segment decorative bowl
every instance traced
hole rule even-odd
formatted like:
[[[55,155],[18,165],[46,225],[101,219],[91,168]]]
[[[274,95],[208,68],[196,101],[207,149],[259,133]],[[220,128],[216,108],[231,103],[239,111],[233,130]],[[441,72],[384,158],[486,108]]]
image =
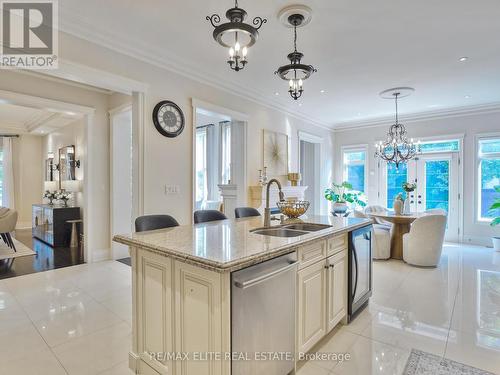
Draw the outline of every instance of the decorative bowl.
[[[310,202],[306,201],[284,201],[282,202],[277,202],[277,206],[280,210],[282,214],[283,214],[289,218],[297,218],[304,214],[307,210],[309,208]]]

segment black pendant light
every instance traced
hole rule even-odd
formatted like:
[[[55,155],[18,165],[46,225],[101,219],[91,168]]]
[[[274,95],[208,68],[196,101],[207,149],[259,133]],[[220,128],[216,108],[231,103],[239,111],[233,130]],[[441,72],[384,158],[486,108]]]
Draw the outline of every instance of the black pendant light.
[[[248,48],[255,44],[259,34],[258,31],[263,24],[268,20],[260,17],[255,17],[252,21],[252,25],[244,22],[247,15],[246,11],[238,7],[238,1],[235,0],[235,6],[226,11],[226,18],[230,21],[225,23],[220,23],[221,19],[219,15],[215,14],[205,17],[211,23],[214,28],[213,35],[214,40],[218,42],[221,46],[228,48],[229,58],[227,62],[232,70],[239,71],[243,69],[248,62],[247,58]]]
[[[317,71],[312,65],[303,64],[301,61],[304,55],[300,52],[297,51],[297,29],[304,21],[304,16],[301,14],[293,14],[288,17],[288,23],[294,28],[294,51],[290,53],[287,57],[290,61],[290,64],[279,67],[275,74],[279,75],[280,78],[289,82],[289,93],[294,100],[300,98],[304,90],[303,87],[303,82],[311,76],[311,74]]]

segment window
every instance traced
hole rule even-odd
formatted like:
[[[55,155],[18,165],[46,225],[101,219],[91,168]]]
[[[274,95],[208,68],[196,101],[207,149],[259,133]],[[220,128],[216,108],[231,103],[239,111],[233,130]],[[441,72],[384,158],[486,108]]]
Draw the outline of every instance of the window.
[[[451,140],[449,141],[437,141],[421,142],[421,149],[422,153],[426,153],[447,152],[454,152],[459,151],[460,147],[460,140]]]
[[[207,128],[205,127],[196,129],[196,191],[196,201],[197,203],[207,199],[207,167],[206,158],[207,136]]]
[[[393,202],[398,193],[403,193],[402,184],[407,181],[408,171],[407,167],[408,167],[407,163],[400,164],[398,169],[394,163],[387,163],[387,184],[386,182],[387,190],[387,201],[386,206],[389,210],[393,208]]]
[[[344,166],[343,171],[343,180],[348,182],[352,185],[353,189],[362,192],[366,193],[366,182],[365,178],[366,174],[366,148],[361,149],[351,149],[343,151],[343,162]]]
[[[221,174],[220,179],[221,177],[220,184],[229,184],[231,179],[230,173],[231,165],[231,123],[228,121],[220,124],[221,128],[221,134],[222,140],[221,145],[222,149],[221,156]]]
[[[499,209],[492,211],[489,209],[493,202],[497,193],[495,191],[495,186],[500,186],[500,137],[495,138],[487,138],[479,139],[478,144],[478,218],[480,220],[491,220],[493,217],[500,216],[500,211]]]

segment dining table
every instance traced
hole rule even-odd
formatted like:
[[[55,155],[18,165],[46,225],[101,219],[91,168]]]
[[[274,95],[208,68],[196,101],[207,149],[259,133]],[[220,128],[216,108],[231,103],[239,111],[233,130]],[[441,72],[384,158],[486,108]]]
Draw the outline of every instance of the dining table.
[[[392,224],[391,231],[391,258],[402,260],[403,258],[403,235],[409,232],[410,230],[411,223],[418,218],[426,215],[426,213],[420,212],[413,212],[406,214],[396,214],[395,212],[387,210],[378,212],[367,213],[367,215],[380,224],[384,224],[388,222]]]

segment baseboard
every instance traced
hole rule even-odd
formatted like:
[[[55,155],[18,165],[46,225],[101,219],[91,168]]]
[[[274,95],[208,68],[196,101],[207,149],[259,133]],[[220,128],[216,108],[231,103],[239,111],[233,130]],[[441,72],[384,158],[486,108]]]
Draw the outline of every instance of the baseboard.
[[[493,247],[492,240],[491,236],[476,236],[472,235],[464,234],[462,243],[467,244],[473,245],[484,246],[492,248]]]
[[[110,257],[111,252],[109,248],[107,249],[98,249],[92,250],[92,257],[91,255],[92,262],[98,262],[102,261],[109,260],[111,259],[111,255]]]
[[[16,225],[16,228],[17,230],[30,229],[32,228],[32,224],[31,221],[26,222],[22,222],[18,221]]]
[[[136,375],[138,372],[139,367],[139,363],[140,359],[139,356],[132,352],[129,352],[129,369],[133,371]]]

